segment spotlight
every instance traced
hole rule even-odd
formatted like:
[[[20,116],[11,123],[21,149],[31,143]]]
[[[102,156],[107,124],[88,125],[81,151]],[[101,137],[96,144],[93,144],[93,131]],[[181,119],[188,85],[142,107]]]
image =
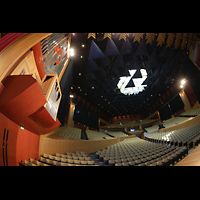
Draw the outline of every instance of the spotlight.
[[[70,49],[70,56],[74,56],[74,49]]]
[[[181,82],[181,83],[183,86],[186,82],[184,78]]]
[[[183,85],[180,85],[180,88],[183,88]]]

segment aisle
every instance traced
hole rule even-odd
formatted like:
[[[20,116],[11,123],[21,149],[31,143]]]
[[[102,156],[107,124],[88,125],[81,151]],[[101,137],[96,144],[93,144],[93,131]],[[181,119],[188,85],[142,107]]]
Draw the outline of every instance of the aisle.
[[[96,158],[96,154],[94,153],[88,154],[88,156],[94,161],[96,165],[100,166],[104,166],[104,162],[102,161],[99,160],[101,159]]]

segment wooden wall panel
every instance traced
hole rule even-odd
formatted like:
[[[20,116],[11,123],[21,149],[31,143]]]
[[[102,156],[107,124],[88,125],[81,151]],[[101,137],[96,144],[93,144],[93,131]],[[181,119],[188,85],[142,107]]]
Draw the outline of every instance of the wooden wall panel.
[[[18,132],[16,144],[16,160],[17,166],[20,161],[24,162],[24,160],[29,160],[29,158],[38,159],[39,159],[39,144],[40,136],[33,133],[25,129],[23,130],[19,129]]]
[[[19,74],[28,75],[32,75],[32,77],[36,79],[39,85],[41,86],[41,81],[37,68],[35,61],[34,56],[32,51],[29,51],[25,57],[25,58],[21,60],[17,66],[11,74],[12,75],[21,75]]]
[[[0,111],[6,116],[13,121],[19,125],[23,125],[28,130],[37,134],[42,134],[50,132],[59,126],[60,124],[59,120],[54,121],[48,112],[42,106],[47,102],[37,82],[32,76],[28,75],[17,75],[15,76],[8,76],[5,81],[5,87],[1,94],[0,99]],[[31,117],[35,119],[38,113],[39,110],[41,115],[37,120],[33,120]],[[37,121],[40,120],[40,123]]]
[[[41,142],[42,146],[40,146],[40,155],[42,155],[42,153],[52,154],[57,153],[64,153],[69,152],[71,153],[76,151],[80,151],[88,153],[92,153],[105,148],[111,145],[115,144],[128,138],[136,137],[135,135],[127,137],[120,137],[108,139],[88,140],[67,139],[55,135],[51,135],[47,137],[44,137],[43,135],[42,142],[40,139],[40,144]]]
[[[108,146],[118,143],[121,140],[118,138],[111,139],[93,140],[75,140],[71,139],[67,140],[56,139],[49,137],[47,137],[43,139],[43,147],[41,151],[40,150],[40,155],[43,153],[53,154],[56,153],[64,153],[69,152],[82,151],[87,153],[91,153],[107,147]]]
[[[40,136],[33,133],[25,129],[21,130],[19,125],[16,124],[7,118],[7,117],[0,113],[0,166],[4,166],[3,159],[3,139],[4,129],[6,129],[6,136],[7,134],[7,130],[9,131],[8,135],[7,144],[6,143],[4,141],[4,157],[6,157],[6,151],[5,153],[6,144],[7,146],[7,160],[8,162],[5,161],[5,165],[12,166],[18,166],[18,162],[21,162],[22,159],[23,163],[25,159],[27,160],[30,158],[39,158],[39,144]]]
[[[15,166],[16,164],[16,158],[15,154],[16,144],[16,139],[19,126],[7,118],[2,114],[0,112],[0,166],[4,166],[3,161],[3,139],[4,129],[6,129],[6,134],[8,129],[9,131],[7,145],[7,150],[8,166]],[[6,144],[4,140],[4,159],[5,157],[5,152]]]

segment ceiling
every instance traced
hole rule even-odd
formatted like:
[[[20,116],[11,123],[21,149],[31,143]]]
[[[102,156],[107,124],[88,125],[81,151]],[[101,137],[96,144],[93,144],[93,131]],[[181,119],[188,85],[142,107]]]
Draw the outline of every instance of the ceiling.
[[[154,104],[156,100],[170,89],[173,85],[181,76],[181,64],[184,57],[188,55],[189,47],[194,44],[193,41],[195,34],[183,33],[102,33],[73,33],[71,46],[74,50],[74,55],[72,58],[74,62],[74,71],[72,92],[76,94],[85,100],[108,116],[112,117],[117,116],[123,116],[142,113],[149,107]],[[142,78],[141,69],[146,70],[147,76],[143,80],[140,85],[144,90],[136,94],[123,94],[117,86],[121,77],[129,77],[129,80],[124,87],[127,88],[132,88],[137,86],[134,80],[138,80]],[[130,74],[131,70],[135,70],[134,73]]]

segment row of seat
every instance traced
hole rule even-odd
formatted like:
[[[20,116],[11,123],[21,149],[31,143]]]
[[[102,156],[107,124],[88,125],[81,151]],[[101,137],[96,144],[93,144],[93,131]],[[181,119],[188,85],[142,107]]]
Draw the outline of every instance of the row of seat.
[[[24,165],[27,166],[36,166],[34,165],[41,166],[94,166],[95,164],[95,163],[86,153],[82,152],[76,152],[72,153],[68,153],[64,154],[56,153],[54,155],[43,153],[43,154],[38,161],[31,158],[30,157],[30,161],[25,161]]]
[[[110,132],[112,131],[107,132],[108,134],[103,133],[98,131],[90,130],[86,130],[86,131],[88,138],[100,138],[98,139],[105,138],[111,138],[109,135],[116,137],[122,137],[129,136],[124,133],[120,131]]]
[[[200,108],[196,108],[198,109],[192,109],[185,112],[180,115],[181,116],[196,116],[200,114]]]
[[[111,137],[106,134],[98,131],[90,130],[86,130],[86,135],[87,133],[88,138],[96,138],[101,139],[106,137],[107,138],[108,137],[109,138]]]
[[[58,135],[66,137],[70,137],[76,139],[81,139],[81,129],[68,127],[57,133],[57,135]]]
[[[182,123],[183,122],[189,118],[185,117],[173,117],[175,118],[171,118],[163,123],[163,125],[166,129],[167,128],[173,125]]]
[[[126,139],[123,141],[96,152],[96,158],[97,158],[101,161],[103,161],[105,165],[114,166],[136,166],[134,165],[143,166],[155,166],[153,165],[162,166],[167,166],[172,165],[176,162],[177,162],[186,155],[188,154],[188,149],[185,147],[177,147],[169,145],[154,143],[140,139],[141,138],[129,138],[131,139]]]
[[[124,133],[120,131],[116,131],[114,132],[108,131],[107,133],[115,137],[122,137],[129,136]]]
[[[183,122],[189,118],[185,117],[173,117],[175,118],[171,118],[163,123],[163,125],[166,129],[167,128],[173,125],[182,123]],[[150,127],[145,128],[146,131],[149,132],[158,131],[159,127],[159,125],[157,124],[155,125],[154,125]]]
[[[39,160],[39,161],[29,158],[31,159],[29,161],[25,160],[25,162],[20,165],[25,166],[96,166],[98,165],[91,164],[87,162],[82,162],[81,164],[77,163],[76,165],[76,163],[72,163],[60,162],[47,160],[46,162],[42,161]]]
[[[194,142],[196,142],[199,140],[200,134],[200,124],[197,124],[189,127],[176,130],[172,131],[156,133],[151,134],[146,136],[146,139],[153,142],[165,143],[178,146],[188,146]]]

